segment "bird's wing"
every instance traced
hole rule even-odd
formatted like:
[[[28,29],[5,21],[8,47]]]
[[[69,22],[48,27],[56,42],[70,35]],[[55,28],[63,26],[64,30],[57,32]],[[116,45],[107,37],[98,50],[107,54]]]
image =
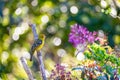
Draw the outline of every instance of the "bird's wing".
[[[36,47],[40,45],[41,43],[42,45],[42,40],[40,39],[36,39],[38,40],[34,42],[36,42],[35,45],[36,43]]]
[[[34,52],[38,46],[42,44],[42,40],[41,39],[37,39],[33,44],[31,48],[31,52]]]

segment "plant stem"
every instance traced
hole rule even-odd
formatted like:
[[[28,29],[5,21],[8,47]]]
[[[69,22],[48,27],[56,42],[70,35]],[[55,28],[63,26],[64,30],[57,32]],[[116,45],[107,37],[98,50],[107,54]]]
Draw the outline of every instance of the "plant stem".
[[[37,51],[37,55],[40,66],[39,65],[40,70],[42,73],[43,80],[47,80],[45,73],[44,64],[42,59],[42,55],[40,51]]]
[[[23,58],[25,57],[21,57],[20,59],[22,63],[23,67],[27,74],[29,78],[29,80],[34,80],[34,79],[30,70],[26,63],[25,59]]]
[[[38,35],[36,31],[36,25],[34,24],[29,24],[29,25],[31,28],[34,36],[34,40],[37,40],[38,39]]]
[[[37,51],[37,55],[39,64],[40,64],[39,68],[42,74],[42,76],[43,80],[47,80],[45,73],[44,65],[41,52],[39,51]],[[31,28],[34,36],[34,40],[37,40],[38,39],[38,35],[36,31],[36,25],[34,24],[29,24],[29,25]]]

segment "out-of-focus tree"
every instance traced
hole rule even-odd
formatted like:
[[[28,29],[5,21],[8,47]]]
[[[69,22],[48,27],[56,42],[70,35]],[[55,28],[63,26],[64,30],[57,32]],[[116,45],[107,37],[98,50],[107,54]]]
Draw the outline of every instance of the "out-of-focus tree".
[[[19,60],[20,57],[23,56],[29,59],[30,55],[29,54],[29,50],[31,45],[33,41],[33,37],[32,32],[29,28],[28,25],[29,22],[34,23],[36,23],[37,27],[37,31],[39,34],[44,33],[47,37],[45,42],[46,42],[44,47],[42,50],[43,56],[44,54],[45,67],[49,70],[50,70],[52,65],[56,62],[60,62],[61,61],[61,57],[63,57],[68,54],[75,55],[73,54],[74,50],[71,45],[71,44],[68,43],[68,34],[70,30],[69,30],[71,25],[75,23],[78,23],[85,26],[91,31],[95,31],[100,29],[104,31],[107,35],[108,37],[109,43],[113,48],[115,44],[119,45],[120,43],[120,0],[69,0],[71,1],[63,0],[12,0],[0,0],[0,78],[4,78],[9,79],[9,78],[22,79],[26,79],[27,77],[25,73]],[[34,62],[32,67],[32,63],[28,61],[29,66],[34,70],[34,71],[38,69],[34,68],[38,65],[36,61],[34,57]]]

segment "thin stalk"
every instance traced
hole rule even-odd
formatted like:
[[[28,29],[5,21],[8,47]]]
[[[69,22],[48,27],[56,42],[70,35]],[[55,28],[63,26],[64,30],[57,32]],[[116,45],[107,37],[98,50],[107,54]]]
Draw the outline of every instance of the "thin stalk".
[[[42,73],[43,80],[47,80],[45,73],[44,65],[41,52],[39,51],[37,51],[38,63],[39,61],[40,67],[39,65],[40,70]]]
[[[33,76],[28,66],[27,65],[25,60],[24,57],[21,57],[20,59],[22,63],[24,69],[28,76],[29,80],[34,80]]]
[[[34,40],[37,40],[38,39],[38,35],[36,31],[36,25],[34,24],[29,24],[29,25],[31,28],[34,36]]]

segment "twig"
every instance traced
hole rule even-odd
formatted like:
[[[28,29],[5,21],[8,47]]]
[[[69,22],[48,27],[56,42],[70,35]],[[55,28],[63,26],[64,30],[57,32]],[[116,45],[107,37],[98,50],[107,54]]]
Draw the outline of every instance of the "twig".
[[[37,40],[38,39],[38,35],[36,31],[36,25],[34,24],[29,24],[29,25],[32,29],[32,31],[34,36],[34,40]]]
[[[26,63],[24,58],[22,56],[20,59],[24,68],[24,69],[26,72],[29,78],[29,80],[34,80],[34,79],[30,70]]]
[[[45,73],[44,64],[42,60],[42,55],[40,51],[37,51],[37,54],[38,60],[40,64],[39,69],[40,67],[40,70],[42,73],[43,80],[47,80],[46,77]]]
[[[45,73],[44,65],[43,62],[42,55],[40,51],[37,51],[38,63],[39,61],[40,66],[39,67],[42,74],[42,76],[43,80],[47,80]],[[38,39],[38,35],[36,31],[36,25],[34,24],[29,24],[32,30],[34,37],[35,41],[36,40]]]

